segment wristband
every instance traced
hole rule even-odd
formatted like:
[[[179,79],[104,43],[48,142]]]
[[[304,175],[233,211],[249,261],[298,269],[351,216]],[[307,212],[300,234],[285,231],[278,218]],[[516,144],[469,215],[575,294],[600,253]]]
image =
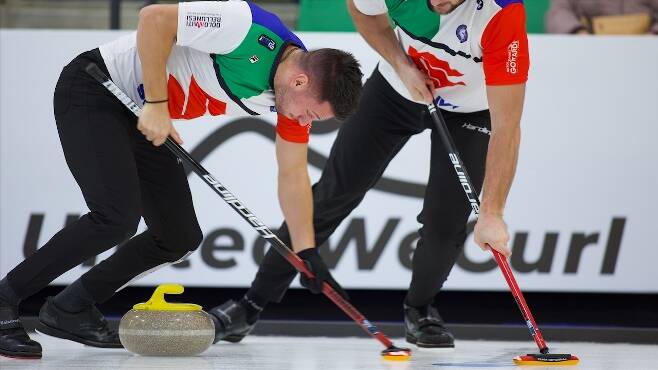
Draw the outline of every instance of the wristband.
[[[154,100],[150,101],[145,99],[145,103],[154,104],[163,103],[168,102],[168,99],[158,100]]]

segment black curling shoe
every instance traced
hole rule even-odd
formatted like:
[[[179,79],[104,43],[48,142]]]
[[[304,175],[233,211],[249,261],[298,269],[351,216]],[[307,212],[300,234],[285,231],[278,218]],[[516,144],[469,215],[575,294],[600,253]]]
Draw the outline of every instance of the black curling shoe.
[[[80,312],[72,313],[63,310],[55,305],[51,297],[48,297],[46,302],[40,310],[38,324],[36,329],[41,333],[56,337],[73,341],[90,346],[104,348],[123,348],[118,335],[117,331],[110,329],[107,322],[98,309],[94,305]]]
[[[405,304],[404,309],[406,336],[406,341],[410,343],[415,344],[419,347],[428,348],[454,348],[454,337],[445,327],[443,321],[435,307],[431,305],[424,307],[413,307]]]
[[[250,324],[247,319],[247,310],[240,304],[233,300],[229,300],[221,305],[213,308],[208,312],[215,325],[215,338],[213,344],[222,340],[234,343],[240,342],[254,327],[258,317],[255,317]]]
[[[18,311],[17,307],[6,305],[0,303],[0,356],[27,359],[40,359],[42,356],[42,348],[40,344],[29,337],[19,320]]]

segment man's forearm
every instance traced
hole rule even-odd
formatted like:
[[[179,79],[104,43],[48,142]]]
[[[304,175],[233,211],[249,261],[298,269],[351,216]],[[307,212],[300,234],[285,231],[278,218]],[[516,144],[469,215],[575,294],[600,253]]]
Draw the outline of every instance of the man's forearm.
[[[315,241],[313,225],[313,207],[312,194],[310,180],[306,171],[289,171],[279,173],[278,186],[278,193],[280,205],[290,232],[292,243],[292,248],[296,252],[315,246]]]
[[[171,14],[172,10],[171,6],[156,5],[146,7],[140,11],[140,15],[137,30],[137,47],[143,74],[145,94],[146,100],[163,100],[167,98],[167,84],[166,63],[175,40],[177,18]]]
[[[515,174],[520,142],[520,128],[517,125],[501,129],[497,132],[493,132],[489,143],[486,161],[486,167],[484,183],[484,191],[482,199],[481,213],[487,213],[502,216],[504,211],[507,197]]]
[[[496,86],[487,86],[487,94],[490,110],[492,132],[488,148],[481,209],[481,213],[503,216],[507,197],[515,174],[519,150],[521,132],[520,123],[525,93],[525,83],[516,85]]]
[[[352,0],[347,0],[348,8],[354,23],[357,30],[372,48],[376,50],[384,59],[396,69],[402,64],[410,63],[395,34],[389,23],[387,15],[368,16],[360,12],[354,5]]]

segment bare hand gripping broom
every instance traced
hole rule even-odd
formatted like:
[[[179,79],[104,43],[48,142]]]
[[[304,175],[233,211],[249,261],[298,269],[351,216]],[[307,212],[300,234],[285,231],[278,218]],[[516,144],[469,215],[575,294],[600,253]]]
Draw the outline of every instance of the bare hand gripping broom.
[[[540,354],[530,354],[518,356],[513,359],[514,363],[521,365],[576,365],[579,361],[578,357],[570,354],[549,354],[549,349],[528,307],[521,291],[515,279],[511,269],[505,257],[499,252],[491,248],[491,250],[500,269],[522,314],[524,320],[531,334],[539,349]],[[477,191],[472,183],[465,167],[459,156],[458,151],[447,128],[445,121],[440,113],[434,103],[430,103],[427,107],[434,122],[449,158],[456,172],[459,181],[476,216],[479,216],[480,203],[478,198]]]

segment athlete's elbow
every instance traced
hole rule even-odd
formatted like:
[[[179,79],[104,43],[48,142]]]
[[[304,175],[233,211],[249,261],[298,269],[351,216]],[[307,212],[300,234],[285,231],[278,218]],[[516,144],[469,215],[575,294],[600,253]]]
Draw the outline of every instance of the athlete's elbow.
[[[171,36],[175,37],[177,25],[177,6],[168,4],[155,4],[146,6],[139,11],[138,30],[149,30],[162,36],[166,35],[167,37]]]
[[[139,23],[145,25],[154,25],[161,29],[169,23],[173,22],[177,22],[177,8],[174,6],[166,4],[152,4],[154,5],[149,5],[141,9],[139,13]]]
[[[149,5],[142,8],[139,13],[139,23],[146,24],[151,24],[158,21],[158,18],[162,16],[162,6],[157,4],[152,4],[154,5]]]

